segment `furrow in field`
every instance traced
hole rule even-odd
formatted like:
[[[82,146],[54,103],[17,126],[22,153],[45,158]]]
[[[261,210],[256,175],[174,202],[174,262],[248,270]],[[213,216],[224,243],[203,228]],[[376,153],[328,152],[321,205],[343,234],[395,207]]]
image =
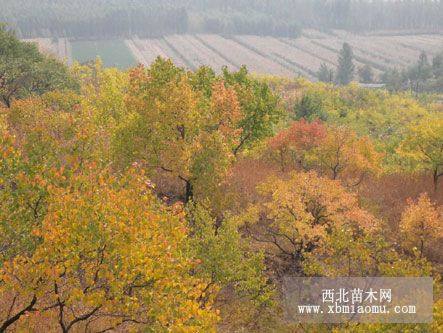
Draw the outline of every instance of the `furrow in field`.
[[[150,57],[153,58],[152,62],[159,56],[160,56],[166,59],[171,59],[174,63],[176,65],[180,67],[188,67],[185,61],[176,50],[172,47],[163,39],[150,39],[146,40],[144,44],[149,52]]]
[[[282,58],[291,64],[299,68],[309,77],[315,77],[318,70],[324,61],[302,50],[292,46],[277,39],[273,37],[266,37],[260,38],[259,36],[260,40],[250,40],[250,42],[255,42],[259,43],[271,53],[277,55]]]
[[[372,61],[377,62],[386,67],[392,67],[397,65],[401,66],[405,66],[409,64],[410,60],[406,59],[407,58],[397,56],[398,51],[389,51],[390,47],[382,46],[378,45],[375,41],[368,40],[368,37],[364,37],[362,38],[358,37],[351,40],[350,43],[352,47],[371,58]]]
[[[183,55],[170,38],[171,37],[165,37],[160,41],[164,44],[160,47],[171,57],[169,58],[173,59],[174,63],[179,64],[180,67],[184,67],[191,70],[195,70],[197,67]]]
[[[421,41],[421,42],[433,45],[438,45],[434,43],[443,43],[443,42],[442,38],[437,35],[436,36],[428,35],[419,35],[415,36],[416,39]]]
[[[303,67],[302,65],[291,60],[282,55],[274,53],[270,55],[279,63],[283,66],[294,72],[297,76],[302,77],[308,78],[314,81],[317,79],[314,72],[310,71],[310,70]]]
[[[353,48],[354,53],[355,63],[358,67],[362,67],[365,65],[370,65],[374,71],[377,75],[387,68],[386,67],[375,62],[368,58],[367,54],[357,49]],[[312,42],[315,44],[337,53],[337,57],[343,45],[344,40],[334,39],[328,40],[313,40]],[[352,42],[349,42],[352,47]]]
[[[272,60],[280,65],[285,68],[292,73],[299,76],[312,77],[309,73],[310,72],[303,70],[302,66],[297,66],[286,59],[285,59],[279,55],[272,52],[268,52],[266,53],[262,50],[257,49],[256,47],[249,44],[244,40],[240,39],[239,37],[235,37],[235,40],[239,43],[255,52],[256,52],[267,58],[271,58]]]
[[[373,37],[363,38],[362,39],[367,46],[365,47],[375,50],[380,53],[387,54],[390,58],[395,59],[402,65],[408,65],[416,61],[419,54],[419,52],[415,50],[412,50],[403,46],[398,43],[396,43],[388,37]]]
[[[160,42],[158,39],[148,39],[144,40],[136,39],[133,41],[140,51],[141,51],[146,63],[149,65],[154,62],[156,58],[160,56],[161,57],[166,59],[170,58],[170,54],[169,56],[161,47]]]
[[[421,36],[421,38],[427,40],[428,42],[432,42],[432,43],[440,52],[443,48],[443,34],[436,34],[434,35],[427,35]]]
[[[392,43],[396,43],[401,45],[405,47],[419,52],[424,51],[429,55],[433,55],[439,52],[439,47],[438,43],[422,41],[419,37],[415,36],[397,36],[395,37],[387,37]]]
[[[283,38],[279,38],[280,41],[291,46],[309,54],[314,57],[318,58],[328,65],[337,66],[337,53],[320,47],[312,42],[306,38],[303,37],[295,39]]]
[[[201,42],[196,36],[190,35],[185,35],[181,37],[183,37],[186,42],[193,47],[204,65],[212,67],[215,71],[220,72],[222,67],[226,66],[230,70],[237,70],[240,68],[229,62],[230,61],[224,58]]]
[[[204,38],[200,35],[195,35],[195,37],[200,43],[223,59],[227,62],[230,63],[237,68],[239,68],[243,65],[241,63],[237,62],[234,58],[230,57],[228,57],[222,52],[217,48],[215,47]]]
[[[135,58],[137,62],[145,66],[149,66],[150,64],[150,62],[146,61],[146,60],[142,52],[136,45],[134,41],[135,40],[125,40],[125,43]]]
[[[206,45],[210,45],[215,50],[231,61],[230,62],[237,66],[246,65],[251,72],[262,74],[267,74],[272,73],[276,75],[284,76],[288,77],[293,76],[293,73],[283,66],[260,54],[246,47],[231,39],[224,38],[217,35],[209,35],[203,34],[199,36],[200,40],[204,41]]]
[[[433,55],[435,55],[441,53],[443,49],[443,35],[427,35],[423,36],[420,36],[420,39],[429,44],[432,49],[433,49],[432,54]]]
[[[169,44],[172,47],[176,50],[187,63],[189,68],[194,70],[198,68],[204,64],[201,58],[195,48],[191,45],[180,35],[173,35],[164,38]]]
[[[182,67],[187,66],[178,53],[169,46],[164,40],[160,39],[142,39],[134,38],[133,41],[135,48],[139,51],[137,58],[143,61],[142,63],[148,66],[154,62],[157,57],[161,57],[165,59],[171,59],[176,65]]]
[[[300,49],[272,37],[267,37],[266,43],[269,44],[270,49],[272,49],[274,53],[278,55],[290,63],[295,65],[304,70],[304,72],[308,73],[310,77],[316,77],[318,70],[324,61],[313,55]]]
[[[270,58],[281,66],[285,68],[293,74],[310,77],[310,78],[314,77],[310,71],[303,66],[287,59],[283,56],[278,53],[274,52],[276,50],[268,48],[268,43],[263,41],[263,37],[247,35],[233,37],[236,41],[245,47],[250,49],[266,58]]]

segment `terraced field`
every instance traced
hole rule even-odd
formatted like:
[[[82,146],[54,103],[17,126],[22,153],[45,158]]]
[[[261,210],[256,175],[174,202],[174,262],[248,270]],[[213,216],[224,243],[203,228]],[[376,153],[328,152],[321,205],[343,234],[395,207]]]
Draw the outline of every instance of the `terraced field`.
[[[311,30],[305,30],[302,37],[296,39],[239,35],[230,37],[209,34],[189,35],[174,35],[156,39],[143,39],[135,38],[123,41],[70,42],[66,39],[53,40],[49,39],[31,40],[38,43],[41,49],[64,59],[82,61],[90,60],[98,56],[102,57],[106,65],[125,68],[138,62],[148,66],[158,56],[171,58],[177,65],[191,69],[195,69],[202,65],[207,65],[219,70],[224,66],[234,70],[245,64],[250,71],[259,74],[270,74],[289,77],[302,75],[313,80],[321,64],[325,63],[331,67],[336,67],[339,52],[344,42],[348,42],[354,50],[356,67],[361,67],[367,64],[371,66],[376,74],[380,74],[388,68],[406,66],[416,62],[421,51],[425,51],[429,58],[443,50],[443,34],[426,35],[422,34],[389,36],[385,34],[364,36],[351,34],[343,31],[334,31],[327,33]]]

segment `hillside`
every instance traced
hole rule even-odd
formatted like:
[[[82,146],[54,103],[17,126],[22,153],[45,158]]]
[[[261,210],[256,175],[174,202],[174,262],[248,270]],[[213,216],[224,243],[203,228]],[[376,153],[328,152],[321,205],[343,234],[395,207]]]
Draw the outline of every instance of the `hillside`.
[[[316,82],[291,76],[302,70],[308,77],[324,56],[320,50],[329,50],[332,65],[343,38],[349,38],[355,47],[358,66],[369,60],[366,43],[381,44],[371,52],[405,64],[423,49],[432,54],[439,35],[423,35],[400,37],[325,35],[312,30],[299,39],[239,35],[230,37],[212,34],[172,35],[159,39],[72,41],[65,38],[40,40],[40,48],[69,59],[103,52],[104,61],[126,67],[132,54],[147,65],[122,70],[94,61],[69,66],[38,50],[36,45],[19,40],[13,33],[0,26],[0,333],[42,332],[257,333],[365,333],[442,332],[443,323],[442,274],[443,262],[443,107],[435,95],[424,91],[425,83],[443,82],[443,55],[434,57],[431,64],[424,52],[406,74],[398,73],[414,90],[368,89],[352,82],[354,66],[351,47],[345,43],[341,50],[336,82]],[[278,70],[280,75],[252,76],[242,62],[248,62],[254,72]],[[311,321],[298,309],[313,308],[321,315]],[[220,71],[200,64],[229,65]],[[329,285],[318,284],[320,278],[329,281]],[[303,298],[307,289],[313,298]],[[350,305],[361,310],[348,311]]]

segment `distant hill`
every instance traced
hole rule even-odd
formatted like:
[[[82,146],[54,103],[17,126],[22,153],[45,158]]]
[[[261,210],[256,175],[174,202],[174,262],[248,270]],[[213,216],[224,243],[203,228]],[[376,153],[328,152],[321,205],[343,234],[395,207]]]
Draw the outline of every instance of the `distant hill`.
[[[128,38],[136,35],[140,37],[159,37],[172,34],[207,33],[227,35],[240,34],[266,35],[280,37],[295,37],[299,35],[302,28],[312,28],[324,31],[339,29],[357,32],[380,30],[401,30],[426,32],[443,30],[443,1],[434,0],[385,1],[353,0],[165,0],[161,1],[147,0],[41,0],[37,1],[21,0],[0,0],[0,20],[8,23],[23,38],[48,37],[64,37],[84,39],[99,38]]]

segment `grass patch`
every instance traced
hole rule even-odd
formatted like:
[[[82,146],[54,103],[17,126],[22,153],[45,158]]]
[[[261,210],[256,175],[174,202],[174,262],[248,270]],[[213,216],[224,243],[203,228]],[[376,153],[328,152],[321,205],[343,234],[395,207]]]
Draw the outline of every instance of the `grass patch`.
[[[126,69],[136,65],[136,60],[123,40],[101,40],[97,41],[71,41],[72,49],[72,55],[73,59],[81,63],[90,61],[100,57],[105,67],[116,67],[122,69]]]

